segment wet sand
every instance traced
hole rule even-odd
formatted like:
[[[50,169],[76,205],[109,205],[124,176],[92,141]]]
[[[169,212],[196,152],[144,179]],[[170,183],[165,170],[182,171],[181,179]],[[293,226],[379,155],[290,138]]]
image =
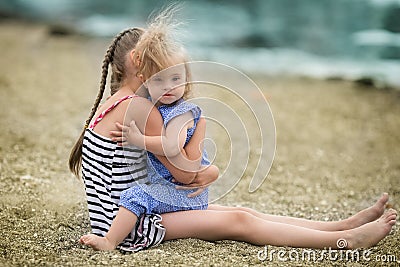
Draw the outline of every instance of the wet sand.
[[[237,265],[310,266],[310,261],[281,262],[276,255],[273,260],[260,261],[256,254],[265,248],[240,242],[228,241],[209,242],[193,239],[166,242],[158,247],[135,254],[125,255],[118,252],[97,252],[76,243],[79,237],[90,230],[85,203],[83,184],[69,173],[67,166],[69,152],[83,125],[97,92],[101,62],[109,40],[95,40],[77,36],[57,37],[49,36],[47,26],[3,21],[0,25],[0,46],[2,52],[0,70],[0,127],[2,131],[0,141],[0,230],[0,265],[92,266],[97,265],[127,266],[138,265],[214,265],[218,266]],[[323,220],[334,220],[344,218],[374,203],[382,192],[388,192],[395,208],[399,208],[400,194],[399,180],[400,174],[400,91],[385,91],[362,87],[343,81],[325,81],[286,77],[253,77],[268,99],[275,119],[277,131],[277,151],[270,174],[259,190],[252,194],[247,193],[249,179],[245,178],[223,199],[218,200],[219,204],[250,207],[268,213]],[[394,266],[394,263],[375,261],[383,255],[394,255],[400,262],[400,238],[398,223],[390,235],[370,250],[370,262],[362,259],[349,263],[353,266]],[[315,266],[345,266],[348,261],[324,259],[311,262]],[[272,249],[288,249],[268,246]],[[225,155],[218,155],[222,161]]]

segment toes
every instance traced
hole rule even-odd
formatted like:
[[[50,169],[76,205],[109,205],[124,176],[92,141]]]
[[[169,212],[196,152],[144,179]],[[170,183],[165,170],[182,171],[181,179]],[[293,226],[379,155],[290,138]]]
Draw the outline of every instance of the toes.
[[[87,244],[89,243],[91,239],[89,235],[86,235],[82,236],[79,240],[80,243],[85,245],[89,245]]]
[[[397,211],[396,210],[391,208],[392,209],[389,209],[387,213],[391,215],[393,214],[397,215]]]
[[[397,211],[393,209],[391,209],[387,211],[383,214],[382,215],[377,221],[384,220],[382,221],[387,222],[391,220],[396,218],[397,216]]]
[[[394,214],[392,214],[387,217],[387,221],[394,220],[396,219],[396,215]]]
[[[383,221],[387,223],[393,220],[396,221],[397,216],[397,212],[393,210],[394,211],[389,211],[382,216],[382,219],[385,220]]]
[[[384,204],[388,202],[389,197],[388,193],[385,192],[385,194],[384,192],[379,200],[380,203]]]
[[[80,240],[81,244],[85,244],[86,246],[87,242],[87,238],[86,237],[82,237]]]

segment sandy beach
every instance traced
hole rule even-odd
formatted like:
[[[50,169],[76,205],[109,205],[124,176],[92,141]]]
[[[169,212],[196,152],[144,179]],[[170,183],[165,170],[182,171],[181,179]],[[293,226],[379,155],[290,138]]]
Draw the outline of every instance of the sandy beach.
[[[389,235],[376,246],[368,250],[369,260],[361,258],[357,260],[333,259],[281,261],[277,258],[260,260],[257,255],[266,248],[241,242],[227,241],[210,242],[194,239],[170,241],[149,250],[134,254],[122,254],[118,251],[100,252],[79,245],[77,241],[80,236],[90,231],[83,183],[69,173],[67,165],[70,150],[81,130],[97,93],[101,64],[110,39],[91,39],[80,36],[51,36],[47,26],[18,22],[0,21],[0,47],[2,52],[0,68],[0,127],[2,131],[0,141],[0,266],[92,266],[96,265],[125,266],[147,265],[156,266],[172,265],[211,266],[311,266],[396,266],[400,261],[400,235],[398,222]],[[400,90],[379,90],[344,81],[327,81],[290,77],[252,77],[267,97],[275,119],[277,135],[277,148],[274,162],[268,177],[255,193],[248,193],[249,178],[244,177],[234,189],[217,203],[226,205],[250,207],[266,213],[295,216],[308,219],[331,220],[343,219],[374,203],[384,191],[389,193],[391,205],[398,210],[400,201]],[[304,250],[267,246],[271,250],[295,251],[300,254]],[[221,162],[225,155],[218,155]]]

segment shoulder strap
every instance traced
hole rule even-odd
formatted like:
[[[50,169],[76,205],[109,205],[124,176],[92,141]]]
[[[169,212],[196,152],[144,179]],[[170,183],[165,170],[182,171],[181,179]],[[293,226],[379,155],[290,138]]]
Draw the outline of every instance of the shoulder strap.
[[[98,123],[99,122],[105,117],[105,115],[114,109],[117,105],[126,100],[129,99],[136,97],[138,96],[136,95],[128,95],[118,100],[108,108],[99,114],[97,118],[95,119],[91,125],[89,125],[89,129],[93,129]]]

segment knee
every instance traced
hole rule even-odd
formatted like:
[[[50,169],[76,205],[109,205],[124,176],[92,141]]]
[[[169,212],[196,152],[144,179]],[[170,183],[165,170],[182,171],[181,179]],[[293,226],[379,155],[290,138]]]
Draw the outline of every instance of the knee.
[[[238,235],[240,236],[246,234],[246,233],[251,227],[252,221],[255,217],[248,212],[244,210],[237,210],[231,212],[231,220],[230,220],[232,224],[233,234],[237,236]]]
[[[233,214],[233,219],[241,224],[245,224],[249,221],[252,216],[250,213],[245,210],[239,209],[241,210],[234,211]]]
[[[252,214],[254,214],[256,211],[250,208],[244,207],[237,207],[235,208],[239,211],[246,212]]]

